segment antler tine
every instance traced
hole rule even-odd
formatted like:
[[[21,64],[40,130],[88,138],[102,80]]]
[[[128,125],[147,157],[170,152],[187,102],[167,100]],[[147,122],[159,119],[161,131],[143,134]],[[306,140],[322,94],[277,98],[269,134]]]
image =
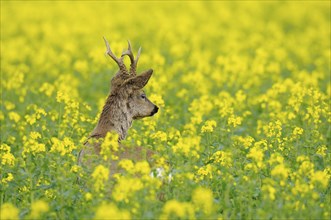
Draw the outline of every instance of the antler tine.
[[[134,64],[134,56],[132,50],[131,44],[129,40],[128,41],[128,49],[122,53],[122,57],[126,55],[128,55],[130,59],[132,65],[133,62]]]
[[[134,56],[132,51],[132,47],[130,42],[128,39],[128,49],[122,53],[122,57],[126,55],[128,55],[130,59],[131,62],[130,67],[130,74],[135,75],[136,75],[136,69],[138,60],[140,56],[141,51],[141,47],[139,48],[136,59],[134,59]]]
[[[109,55],[118,65],[120,69],[123,73],[127,73],[127,70],[125,65],[123,61],[123,57],[119,58],[116,57],[113,53],[110,48],[110,46],[108,42],[104,36],[103,39],[104,39],[107,50],[105,54]]]

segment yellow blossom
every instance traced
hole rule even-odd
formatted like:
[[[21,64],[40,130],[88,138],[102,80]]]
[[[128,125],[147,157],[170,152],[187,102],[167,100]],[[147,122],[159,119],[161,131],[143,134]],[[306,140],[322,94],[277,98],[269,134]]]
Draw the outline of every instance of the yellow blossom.
[[[14,177],[12,173],[8,173],[4,175],[6,176],[4,177],[2,177],[1,182],[5,184],[14,180]]]
[[[266,198],[268,198],[273,201],[274,199],[275,201],[276,195],[275,197],[276,191],[276,189],[272,186],[267,184],[262,186],[262,191],[264,194]]]
[[[10,153],[6,153],[4,154],[0,154],[1,162],[2,165],[6,165],[13,166],[15,163],[15,157]]]
[[[232,166],[232,154],[230,152],[220,151],[216,151],[212,156],[211,158],[215,164],[220,164],[221,166],[230,167]]]
[[[210,133],[214,131],[214,129],[217,125],[216,121],[212,120],[207,120],[203,126],[202,125],[201,132],[204,133]]]
[[[119,161],[118,166],[124,169],[130,173],[133,172],[134,168],[134,164],[133,164],[132,160],[127,159],[123,159]]]
[[[12,111],[8,113],[8,115],[9,119],[15,122],[16,124],[19,120],[20,122],[21,116],[17,113]]]
[[[151,171],[149,164],[147,161],[140,161],[136,163],[134,169],[135,169],[135,173],[143,175],[149,175]]]
[[[0,213],[1,219],[15,220],[19,219],[19,211],[15,206],[10,203],[5,203],[1,205]]]
[[[313,172],[311,176],[311,181],[316,184],[322,184],[320,185],[324,188],[327,188],[329,181],[330,177],[329,179],[327,175],[325,172],[321,171],[315,171],[317,172]]]
[[[231,125],[233,127],[238,127],[236,126],[241,125],[243,119],[241,118],[243,117],[235,116],[230,116],[228,119],[228,125]]]
[[[104,220],[113,219],[120,219],[127,220],[131,219],[130,214],[128,211],[121,210],[115,205],[111,203],[112,204],[102,204],[98,207],[97,208],[96,213],[94,217],[95,220],[104,219]]]
[[[322,156],[320,157],[325,157],[326,155],[326,153],[327,147],[324,145],[320,146],[319,146],[316,152],[316,154]]]
[[[258,163],[262,163],[264,156],[264,154],[263,150],[262,150],[258,147],[253,147],[253,149],[252,147],[247,155],[247,158],[251,158],[252,159]]]
[[[201,179],[204,179],[204,177],[207,177],[211,179],[213,178],[213,168],[211,164],[206,164],[208,165],[199,168],[197,172],[197,174],[200,176],[197,178]]]
[[[239,136],[240,137],[236,137],[236,139],[239,143],[239,144],[244,146],[245,149],[249,148],[254,142],[255,141],[253,137],[249,136],[245,137]]]
[[[163,219],[171,219],[176,217],[177,218],[183,218],[194,219],[194,209],[191,203],[181,202],[174,200],[170,200],[168,201],[167,201],[163,208],[162,214],[160,218]]]
[[[86,201],[91,201],[93,197],[92,194],[88,192],[88,194],[87,192],[84,196]]]
[[[287,179],[289,171],[288,168],[285,167],[284,164],[280,164],[276,166],[271,170],[271,175],[273,176],[277,176],[281,178],[282,179]]]
[[[135,192],[136,192],[142,189],[144,186],[141,179],[135,178],[124,177],[120,177],[118,180],[117,184],[115,186],[112,194],[116,202],[117,201],[124,201],[125,203],[129,203],[131,197],[134,196]]]
[[[162,96],[161,96],[157,94],[151,94],[149,98],[150,100],[158,106],[161,107],[161,108],[165,106],[164,100],[163,100]]]
[[[49,208],[48,204],[45,201],[41,200],[36,200],[38,201],[34,201],[31,205],[31,212],[29,217],[32,219],[40,219],[42,215],[43,214],[47,212],[48,212]]]
[[[113,132],[108,132],[101,145],[101,149],[100,154],[102,156],[103,160],[108,160],[108,158],[111,158],[113,160],[117,160],[118,158],[115,154],[119,149],[118,137],[119,137],[117,133]]]
[[[294,136],[298,136],[303,134],[303,129],[299,127],[295,127],[294,131],[293,129],[293,134]]]
[[[105,185],[105,181],[107,181],[109,177],[109,170],[105,167],[102,165],[98,165],[94,170],[92,174],[93,181],[94,187],[94,189],[98,192],[103,190]]]
[[[213,207],[213,195],[210,189],[199,187],[200,188],[195,189],[193,193],[192,198],[193,203],[196,208],[202,210],[204,213],[208,215],[212,213]]]
[[[151,135],[151,138],[155,139],[159,139],[160,141],[165,142],[167,141],[167,133],[162,131],[157,131],[157,132]]]
[[[14,107],[16,107],[14,103],[7,101],[6,102],[5,100],[4,105],[7,110],[12,110],[16,108]]]
[[[197,136],[194,137],[186,138],[179,138],[178,142],[172,148],[175,153],[181,153],[186,156],[193,156],[199,158],[199,156],[197,152],[200,150],[200,143],[201,137]]]

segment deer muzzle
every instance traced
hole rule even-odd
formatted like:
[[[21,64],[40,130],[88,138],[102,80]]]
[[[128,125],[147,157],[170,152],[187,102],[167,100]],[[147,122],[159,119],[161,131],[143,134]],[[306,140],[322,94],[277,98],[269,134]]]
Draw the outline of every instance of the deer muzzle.
[[[159,108],[156,106],[155,105],[153,110],[154,111],[152,111],[150,116],[152,116],[158,112]]]

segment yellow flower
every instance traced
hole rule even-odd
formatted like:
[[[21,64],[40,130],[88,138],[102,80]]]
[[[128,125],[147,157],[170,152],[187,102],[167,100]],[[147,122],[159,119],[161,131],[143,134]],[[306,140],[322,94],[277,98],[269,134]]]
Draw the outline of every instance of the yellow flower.
[[[15,220],[19,219],[19,210],[13,205],[9,203],[5,203],[1,205],[0,215],[1,219]]]
[[[266,184],[262,186],[262,192],[263,192],[265,197],[268,198],[273,201],[275,200],[276,189],[272,186],[268,184]]]
[[[48,204],[45,201],[41,200],[36,200],[38,201],[34,201],[31,205],[31,209],[30,218],[33,219],[40,219],[42,215],[43,214],[47,212],[48,212],[49,208]]]
[[[140,161],[136,163],[135,166],[135,173],[138,174],[145,175],[149,175],[151,171],[149,164],[147,161]]]
[[[309,160],[305,160],[307,161],[303,161],[300,166],[298,172],[301,176],[311,176],[309,175],[313,174],[314,170],[314,164]]]
[[[4,165],[14,166],[15,162],[15,157],[10,153],[6,153],[2,155],[0,155],[1,160],[1,164]]]
[[[243,119],[242,118],[242,117],[232,115],[232,116],[229,117],[227,122],[228,124],[229,125],[235,128],[236,127],[239,125],[241,125]]]
[[[51,138],[52,144],[50,152],[57,152],[61,154],[62,156],[66,154],[67,150],[66,150],[64,145],[62,141],[61,141],[57,138],[55,137],[53,137]]]
[[[164,101],[161,95],[155,94],[151,94],[149,98],[150,100],[158,106],[162,108],[162,107],[166,106],[165,105]]]
[[[262,150],[258,147],[254,146],[253,149],[252,147],[246,157],[249,158],[250,158],[259,163],[260,162],[262,162],[264,157],[264,154],[263,150]]]
[[[272,165],[273,164],[282,164],[284,162],[284,158],[280,155],[276,153],[273,153],[273,155],[272,153],[268,162]]]
[[[192,204],[185,202],[180,202],[176,200],[170,200],[168,201],[167,201],[163,208],[162,214],[160,218],[161,219],[165,219],[182,218],[194,219],[194,208],[192,205]]]
[[[265,133],[267,137],[275,137],[280,138],[282,133],[282,125],[281,121],[278,120],[274,122],[270,122],[267,126],[263,126],[265,127],[263,128]]]
[[[115,154],[119,149],[118,137],[119,137],[117,133],[113,132],[108,132],[101,145],[101,149],[100,154],[105,161],[109,159],[107,158],[111,158],[113,160],[117,160],[118,158]]]
[[[200,187],[196,189],[195,189],[193,193],[192,198],[193,203],[196,208],[201,210],[206,214],[208,215],[212,213],[213,209],[213,195],[211,190],[204,188]]]
[[[76,149],[76,147],[72,141],[67,137],[64,138],[63,141],[62,141],[55,137],[52,137],[51,140],[52,144],[50,152],[56,152],[61,154],[62,156],[66,154],[67,153],[71,153],[72,151],[72,150]]]
[[[166,133],[162,131],[158,131],[150,136],[152,137],[150,138],[154,139],[158,139],[163,142],[166,142],[167,140],[167,133]]]
[[[84,60],[77,60],[74,64],[74,70],[77,70],[75,71],[83,73],[86,72],[88,69],[88,63]]]
[[[8,177],[2,177],[2,178],[1,182],[5,184],[12,181],[14,178],[12,173],[7,173],[6,176]]]
[[[295,136],[299,136],[303,134],[303,129],[299,127],[295,127],[293,131],[293,135]]]
[[[239,143],[239,144],[244,146],[245,149],[249,148],[254,143],[255,139],[253,137],[249,136],[245,137],[239,136],[240,137],[235,137],[235,138]]]
[[[30,135],[31,139],[36,140],[40,138],[41,138],[41,134],[38,132],[30,132]]]
[[[14,107],[16,107],[14,103],[7,101],[6,102],[5,100],[4,105],[7,111],[8,110],[12,110],[16,108]]]
[[[46,96],[50,97],[52,94],[54,90],[55,89],[53,85],[48,83],[43,83],[41,87],[39,88],[39,92],[45,93],[46,95]]]
[[[284,164],[280,164],[276,166],[272,169],[271,174],[273,176],[277,176],[284,180],[287,179],[289,171],[288,168],[285,167]]]
[[[311,181],[316,184],[321,184],[321,186],[325,189],[327,188],[329,181],[329,179],[326,173],[322,171],[315,171],[317,172],[313,172],[311,176]]]
[[[214,131],[214,129],[217,125],[216,121],[212,120],[207,120],[203,126],[202,125],[201,132],[204,133],[210,133]]]
[[[111,219],[121,219],[126,220],[131,219],[130,213],[127,211],[121,210],[115,205],[111,203],[112,204],[102,204],[98,207],[97,208],[96,213],[94,217],[95,220],[104,219],[106,220]]]
[[[202,180],[203,179],[206,177],[210,178],[211,180],[213,177],[213,168],[211,164],[206,164],[208,165],[199,168],[197,172],[197,173],[199,176],[198,178]]]
[[[70,102],[70,98],[68,94],[62,91],[58,91],[57,94],[56,98],[57,102],[62,103],[60,102],[66,103],[66,104]]]
[[[19,120],[20,122],[21,116],[17,113],[12,111],[8,113],[8,115],[9,119],[15,122],[16,124]]]
[[[141,179],[135,178],[124,177],[120,177],[118,180],[118,181],[114,188],[113,195],[115,201],[124,201],[125,203],[129,203],[129,198],[130,198],[135,195],[134,194],[134,193],[142,189],[144,186]]]
[[[245,101],[247,96],[246,95],[242,90],[240,90],[235,94],[237,102],[241,105],[245,103],[242,103]]]
[[[201,137],[197,136],[193,136],[195,137],[180,137],[177,143],[173,146],[172,147],[173,152],[177,153],[181,153],[186,156],[193,156],[199,158],[199,156],[198,152],[200,149],[200,143]]]
[[[232,165],[232,154],[230,152],[220,151],[216,151],[212,156],[211,158],[215,164],[218,163],[222,166],[227,167],[231,167]]]
[[[86,195],[84,196],[86,201],[91,201],[93,197],[91,193],[87,192],[89,193],[84,194]]]
[[[133,164],[132,160],[127,159],[123,159],[119,161],[118,166],[124,169],[130,173],[132,173],[134,168],[134,164]]]
[[[320,146],[319,146],[316,152],[316,154],[322,156],[320,157],[325,157],[326,155],[326,153],[327,147],[324,145]]]
[[[71,172],[76,173],[79,171],[80,167],[81,166],[75,165],[73,165],[70,170]]]
[[[92,176],[94,183],[94,189],[98,192],[103,190],[104,189],[105,181],[107,181],[109,177],[109,170],[105,167],[102,165],[98,165],[94,170],[92,174]]]

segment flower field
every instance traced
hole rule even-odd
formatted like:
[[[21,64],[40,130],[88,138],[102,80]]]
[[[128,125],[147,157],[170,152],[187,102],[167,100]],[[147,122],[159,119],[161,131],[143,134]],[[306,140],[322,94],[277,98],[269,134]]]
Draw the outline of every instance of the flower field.
[[[65,2],[17,2],[1,1],[1,89],[0,202],[1,206],[0,219],[236,219],[330,219],[331,215],[331,138],[330,23],[330,1],[302,2],[118,2]],[[161,108],[155,116],[135,121],[126,138],[119,146],[115,138],[110,137],[103,144],[109,155],[103,155],[94,169],[87,169],[77,164],[77,156],[88,136],[95,126],[109,91],[110,80],[118,70],[117,65],[106,56],[103,35],[107,38],[114,53],[119,56],[130,39],[135,55],[141,45],[142,51],[137,72],[152,68],[155,72],[144,90],[151,101]],[[124,146],[128,148],[138,146],[155,152],[152,163],[118,158],[110,154]],[[119,160],[120,171],[109,178],[108,160]],[[124,60],[129,65],[129,57]]]

